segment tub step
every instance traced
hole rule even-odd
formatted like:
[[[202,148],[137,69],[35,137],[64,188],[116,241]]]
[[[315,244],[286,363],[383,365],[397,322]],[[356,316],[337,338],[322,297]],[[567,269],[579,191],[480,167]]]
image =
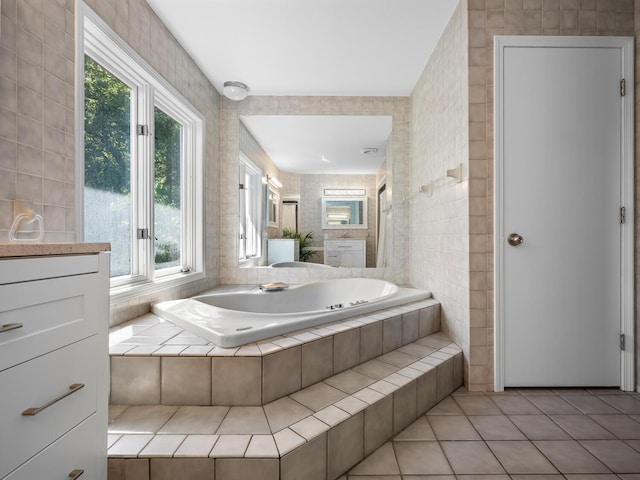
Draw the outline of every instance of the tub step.
[[[440,304],[432,299],[425,300],[295,332],[236,348],[228,349],[216,347],[204,339],[154,315],[149,314],[110,330],[111,381],[111,403],[120,404],[260,406],[296,392],[339,373],[408,345],[440,330]]]
[[[461,350],[442,333],[436,333],[406,345],[262,406],[175,406],[161,405],[133,406],[111,405],[110,412],[108,464],[110,480],[185,478],[192,480],[243,480],[251,478],[266,480],[335,480],[451,393],[462,384],[463,363]]]

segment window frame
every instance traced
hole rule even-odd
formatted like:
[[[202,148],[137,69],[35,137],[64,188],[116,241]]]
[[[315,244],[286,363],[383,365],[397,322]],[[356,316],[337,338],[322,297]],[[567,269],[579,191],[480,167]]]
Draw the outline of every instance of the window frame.
[[[78,47],[76,51],[76,135],[76,159],[76,234],[80,241],[84,241],[84,55],[89,56],[132,89],[131,168],[131,195],[135,203],[131,213],[132,275],[111,278],[111,302],[120,301],[205,278],[204,251],[204,145],[205,117],[121,38],[90,8],[81,1],[81,12],[77,17]],[[155,106],[182,125],[181,206],[181,266],[155,271],[154,221],[154,110]],[[141,240],[135,237],[138,228],[147,228],[150,239]],[[137,135],[136,125],[147,125],[149,135]]]
[[[244,180],[239,175],[243,171],[251,177],[249,189],[238,189],[239,198],[238,223],[239,228],[238,243],[238,260],[240,265],[254,262],[262,258],[263,220],[263,170],[253,162],[244,154],[240,152],[238,168],[239,176],[239,184],[244,184]],[[246,228],[247,218],[251,218],[252,222],[257,227],[253,229],[253,234],[251,239],[246,238]],[[247,243],[255,246],[253,254],[246,256]],[[248,205],[246,195],[247,190],[249,192],[250,200]],[[245,245],[244,249],[240,248],[240,243],[244,240]],[[244,218],[245,228],[241,229],[241,222]],[[245,234],[245,238],[241,238],[243,229]],[[242,250],[244,250],[245,255],[241,256]],[[251,194],[255,191],[255,195]]]

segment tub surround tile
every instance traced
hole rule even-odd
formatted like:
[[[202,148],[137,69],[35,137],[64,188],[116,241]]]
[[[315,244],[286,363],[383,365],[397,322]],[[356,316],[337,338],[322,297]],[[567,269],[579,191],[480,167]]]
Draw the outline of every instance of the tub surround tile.
[[[302,386],[303,388],[318,382],[332,375],[334,371],[333,362],[334,364],[334,353],[333,336],[332,336],[301,345],[302,361]]]
[[[210,454],[211,457],[219,458],[230,457],[243,457],[251,439],[251,435],[222,435],[215,444]]]
[[[327,440],[327,478],[335,478],[344,473],[352,466],[356,464],[364,458],[364,440],[363,436],[364,414],[360,413],[341,423],[335,427],[329,430]]]
[[[212,390],[211,397],[213,405],[259,405],[262,401],[262,359],[250,357],[243,358],[225,357],[213,357],[212,362],[212,378],[211,382]]]
[[[325,383],[321,382],[297,392],[291,395],[291,398],[299,403],[316,412],[337,401],[347,396],[347,394]]]
[[[349,331],[339,333],[334,336],[334,371],[336,374],[359,364],[360,352],[360,329],[354,329]]]
[[[420,310],[414,310],[410,312],[403,313],[402,318],[402,343],[405,345],[412,342],[416,341],[420,338],[419,331]]]
[[[302,369],[301,360],[301,347],[300,346],[280,351],[263,357],[262,398],[262,403],[267,403],[291,393],[300,390],[301,386]],[[286,371],[286,375],[282,374]]]
[[[284,397],[264,406],[264,411],[272,432],[277,432],[313,414],[314,412],[301,404],[288,397]]]
[[[215,477],[224,480],[243,480],[255,478],[259,478],[262,480],[279,480],[279,461],[276,459],[246,459],[226,458],[215,461]]]
[[[175,452],[174,457],[183,457],[187,458],[191,457],[195,458],[202,457],[208,457],[219,437],[218,435],[209,435],[189,434]]]
[[[160,379],[160,358],[135,358],[111,357],[111,375],[110,402],[116,404],[156,404],[160,403],[161,396]]]
[[[251,439],[245,454],[246,457],[257,458],[279,458],[279,453],[272,435],[253,435]]]
[[[169,434],[167,435],[156,435],[145,447],[140,453],[140,456],[147,457],[167,457],[171,458],[185,439],[187,435],[177,435]]]
[[[308,480],[327,480],[327,444],[326,433],[318,437],[288,454],[283,456],[280,467],[281,473],[281,480],[297,480],[301,479]]]
[[[376,380],[380,380],[397,371],[397,367],[384,362],[379,361],[378,359],[374,359],[353,368],[354,371],[361,373]]]
[[[289,427],[292,430],[304,438],[308,441],[320,435],[320,434],[329,430],[331,427],[313,416],[310,416],[296,423]]]
[[[152,458],[150,462],[150,478],[153,480],[172,480],[178,478],[188,478],[194,480],[203,480],[213,478],[214,472],[214,460],[205,458],[182,458],[176,459],[156,458]]]
[[[348,394],[352,394],[368,386],[376,381],[372,378],[352,370],[348,370],[326,379],[324,382]]]
[[[305,438],[301,436],[289,428],[286,428],[274,434],[274,440],[275,442],[281,457],[294,450],[306,442]]]
[[[341,400],[340,400],[334,404],[336,407],[346,412],[352,416],[368,407],[368,403],[353,396],[349,396]]]
[[[350,417],[351,415],[345,411],[333,405],[329,405],[329,406],[315,413],[314,417],[325,423],[331,427],[333,427],[339,424]]]
[[[204,435],[213,434],[217,431],[225,417],[229,411],[229,407],[217,406],[184,406],[179,408],[175,413],[158,431],[158,433],[165,434],[193,434]]]
[[[231,407],[216,433],[221,435],[226,434],[269,434],[271,431],[262,407]]]
[[[132,406],[128,408],[122,413],[112,422],[108,426],[109,433],[114,434],[120,433],[125,434],[132,432],[142,432],[146,433],[159,431],[176,412],[179,407],[174,407],[158,405],[152,406]]]
[[[382,342],[383,348],[383,353],[386,353],[396,349],[402,346],[402,316],[396,316],[396,317],[383,320],[382,326],[383,332]]]
[[[211,360],[205,357],[162,357],[161,362],[162,375],[161,382],[161,403],[168,405],[211,405],[211,397],[212,365]]]
[[[374,323],[365,325],[360,329],[360,358],[359,363],[363,363],[376,357],[382,355],[382,325],[379,321]]]

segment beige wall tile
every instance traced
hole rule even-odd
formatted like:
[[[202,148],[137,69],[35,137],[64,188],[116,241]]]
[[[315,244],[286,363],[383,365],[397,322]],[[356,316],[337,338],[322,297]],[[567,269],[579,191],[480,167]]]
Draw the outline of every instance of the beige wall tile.
[[[279,462],[277,459],[246,459],[224,458],[215,461],[215,480],[244,480],[254,478],[258,478],[266,480],[279,480],[280,475]]]
[[[333,357],[334,351],[333,336],[301,345],[302,365],[302,386],[303,388],[326,378],[332,375],[334,370],[333,365]]]
[[[213,405],[259,405],[262,401],[262,359],[258,357],[212,357],[212,364],[211,397]]]
[[[211,359],[206,357],[202,358],[168,357],[161,357],[161,364],[162,375],[161,382],[161,402],[166,405],[211,405],[211,383],[212,379],[211,366]]]
[[[414,311],[409,313],[404,313],[402,316],[402,344],[405,345],[412,342],[416,341],[420,337],[419,332],[420,311]]]
[[[363,363],[378,356],[382,355],[382,322],[376,322],[360,328],[360,358],[359,363]]]
[[[393,434],[393,396],[387,396],[382,399],[374,403],[365,409],[364,414],[364,454],[367,456],[384,444]]]
[[[121,357],[113,356],[111,360],[111,374],[110,403],[117,404],[130,404],[144,405],[160,403],[160,358],[142,357]]]
[[[382,346],[383,354],[399,348],[402,344],[402,316],[397,316],[383,321],[382,342],[383,348]]]
[[[416,395],[416,381],[412,381],[393,393],[393,430],[394,434],[397,434],[409,425],[417,418]]]
[[[282,457],[281,462],[281,480],[296,480],[300,479],[311,480],[326,480],[327,476],[327,434],[325,433],[316,438],[290,453]]]
[[[298,346],[271,354],[263,357],[262,400],[264,404],[301,389],[301,347]],[[288,372],[284,376],[283,372]]]
[[[340,474],[344,473],[364,458],[364,414],[360,413],[331,429],[328,434],[327,449],[327,478],[336,479]]]
[[[341,372],[358,364],[359,364],[360,352],[360,330],[359,328],[336,334],[334,337],[334,372],[336,373]]]

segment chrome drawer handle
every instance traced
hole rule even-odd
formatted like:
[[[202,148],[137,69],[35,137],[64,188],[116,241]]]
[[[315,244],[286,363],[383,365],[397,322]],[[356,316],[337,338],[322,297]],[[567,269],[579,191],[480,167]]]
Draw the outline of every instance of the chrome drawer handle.
[[[6,323],[8,324],[3,324],[0,328],[0,333],[1,333],[24,327],[22,323]]]
[[[68,474],[69,479],[74,480],[78,478],[83,475],[84,471],[85,470],[80,469],[76,469],[71,472]]]
[[[69,391],[50,401],[40,407],[30,408],[22,412],[22,416],[34,416],[39,413],[70,395],[76,392],[81,389],[86,385],[79,383],[77,384],[73,384],[69,386]]]

